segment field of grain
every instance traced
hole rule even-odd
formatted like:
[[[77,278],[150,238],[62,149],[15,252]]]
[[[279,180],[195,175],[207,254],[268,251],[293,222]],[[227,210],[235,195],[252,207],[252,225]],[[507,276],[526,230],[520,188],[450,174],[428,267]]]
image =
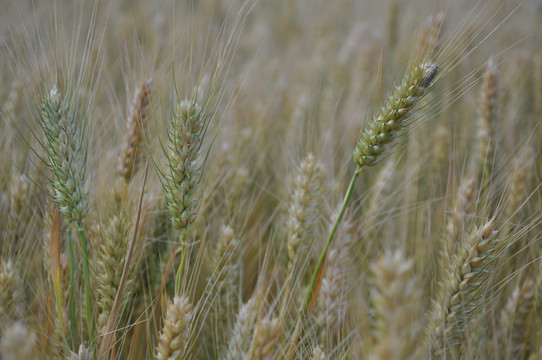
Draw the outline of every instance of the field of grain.
[[[320,0],[120,0],[32,1],[0,0],[0,359],[140,360],[209,359],[237,360],[268,359],[542,359],[542,11],[542,1]]]

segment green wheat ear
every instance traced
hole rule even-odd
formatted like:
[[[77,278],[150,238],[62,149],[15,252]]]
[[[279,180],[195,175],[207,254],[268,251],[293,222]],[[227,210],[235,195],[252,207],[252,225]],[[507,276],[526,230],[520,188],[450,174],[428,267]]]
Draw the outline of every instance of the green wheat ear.
[[[173,228],[178,232],[181,245],[181,262],[177,271],[175,293],[179,295],[182,275],[186,266],[187,252],[188,228],[195,220],[197,215],[199,200],[196,196],[196,191],[200,182],[202,162],[199,158],[201,146],[205,132],[207,120],[205,109],[193,101],[180,101],[172,118],[168,136],[166,155],[167,161],[166,169],[162,172],[163,176],[162,182],[168,211]]]
[[[80,131],[77,125],[77,119],[69,97],[60,93],[59,88],[55,84],[43,102],[40,114],[40,124],[44,132],[47,142],[45,149],[49,158],[48,166],[55,177],[51,182],[54,191],[53,198],[67,222],[73,224],[81,222],[88,212],[87,193],[84,188],[85,180],[85,167],[86,155],[82,151]]]
[[[188,225],[192,223],[195,219],[197,211],[198,201],[194,196],[201,174],[200,169],[201,165],[198,160],[204,130],[205,120],[204,113],[201,107],[194,102],[181,101],[173,118],[169,135],[167,159],[169,168],[165,171],[164,188],[166,201],[173,227],[182,234],[181,237],[185,237]]]
[[[438,72],[438,66],[431,63],[423,63],[412,68],[405,78],[404,77],[400,85],[395,88],[384,104],[378,117],[373,119],[362,133],[355,149],[353,159],[357,166],[357,173],[365,166],[374,166],[379,162],[380,156],[385,149],[387,145],[391,143],[405,126],[408,115],[413,108],[426,93],[430,84]]]

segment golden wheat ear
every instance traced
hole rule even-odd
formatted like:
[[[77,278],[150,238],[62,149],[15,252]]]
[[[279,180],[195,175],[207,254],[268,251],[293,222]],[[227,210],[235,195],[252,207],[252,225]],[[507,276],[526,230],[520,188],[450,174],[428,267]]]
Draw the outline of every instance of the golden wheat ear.
[[[422,292],[418,280],[414,275],[414,261],[407,258],[400,252],[386,252],[371,267],[374,279],[374,286],[371,292],[371,299],[374,309],[374,329],[375,345],[369,359],[397,358],[415,358],[421,354],[419,339],[423,332],[423,327],[418,321],[421,314],[420,304],[422,299]]]
[[[97,257],[96,264],[99,270],[96,276],[96,296],[99,313],[97,319],[98,335],[105,335],[106,328],[120,282],[122,273],[124,267],[125,257],[129,241],[129,234],[130,222],[127,218],[126,214],[119,214],[111,217],[102,234],[103,241],[101,242],[99,251]],[[126,303],[130,295],[132,278],[130,279],[125,292],[123,296],[122,309]]]
[[[318,162],[313,154],[309,153],[302,161],[295,177],[286,223],[287,235],[288,263],[288,272],[291,272],[295,261],[298,256],[298,249],[310,236],[312,232],[311,226],[313,225],[318,214],[318,207],[319,203],[317,195],[322,184],[324,172],[324,168],[322,164]]]
[[[248,354],[248,359],[258,360],[262,360],[270,358],[274,352],[277,338],[278,338],[280,331],[280,323],[278,318],[264,318],[257,321],[254,331],[252,342]]]
[[[477,159],[475,167],[479,173],[478,175],[482,183],[485,187],[485,182],[491,179],[494,163],[496,161],[495,154],[497,146],[496,141],[496,128],[501,118],[502,109],[501,94],[499,76],[499,70],[495,60],[492,58],[487,61],[487,69],[483,79],[482,89],[480,99],[478,130],[477,138],[478,144],[478,150]]]
[[[256,298],[252,298],[242,305],[238,313],[235,325],[232,330],[230,339],[228,343],[228,348],[225,356],[225,360],[231,360],[242,359],[244,354],[247,352],[250,345],[250,340],[257,314],[255,307],[256,303]]]
[[[119,176],[123,178],[126,183],[130,182],[141,166],[143,158],[143,134],[148,124],[150,109],[151,94],[153,89],[153,83],[151,78],[143,82],[137,89],[135,93],[126,119],[124,139],[121,146],[120,153],[118,171]]]
[[[461,354],[465,334],[464,329],[482,300],[482,292],[489,275],[489,269],[493,266],[498,255],[511,239],[500,237],[495,228],[495,220],[491,220],[482,227],[471,230],[456,252],[448,262],[437,297],[433,303],[432,317],[428,329],[431,352],[435,358],[458,358]]]
[[[176,296],[168,304],[163,326],[155,350],[155,360],[166,360],[179,358],[183,358],[186,350],[193,320],[193,310],[188,298],[181,296]]]

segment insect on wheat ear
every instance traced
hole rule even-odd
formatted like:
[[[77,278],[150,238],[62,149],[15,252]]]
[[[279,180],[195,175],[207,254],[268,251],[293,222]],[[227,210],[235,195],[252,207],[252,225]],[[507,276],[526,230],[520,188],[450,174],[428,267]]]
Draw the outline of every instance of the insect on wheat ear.
[[[439,70],[439,68],[436,64],[428,69],[421,82],[421,86],[424,88],[425,88],[430,85],[432,81],[435,77],[437,74]]]

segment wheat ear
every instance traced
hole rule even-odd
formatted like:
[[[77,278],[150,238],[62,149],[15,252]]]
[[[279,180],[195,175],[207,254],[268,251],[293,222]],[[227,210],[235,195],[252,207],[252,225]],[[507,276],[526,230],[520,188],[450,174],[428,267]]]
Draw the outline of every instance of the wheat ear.
[[[328,358],[321,345],[316,345],[318,346],[314,347],[311,356],[311,360],[327,360]]]
[[[465,232],[469,219],[474,209],[476,202],[476,183],[475,179],[471,177],[463,180],[456,194],[453,213],[447,218],[445,238],[442,244],[441,255],[445,258],[449,257],[450,254],[454,254],[459,244],[459,235]]]
[[[125,133],[121,148],[119,163],[118,174],[123,178],[126,183],[130,182],[133,177],[140,167],[142,162],[143,154],[142,141],[143,143],[143,132],[147,125],[150,108],[150,98],[152,90],[152,79],[147,79],[137,89],[134,95],[125,124]]]
[[[37,354],[37,335],[21,322],[16,322],[5,328],[2,334],[0,342],[0,358],[7,360],[33,360],[37,359],[36,352]]]
[[[11,184],[9,197],[10,207],[7,230],[11,237],[15,240],[21,239],[30,223],[29,221],[31,216],[30,205],[31,201],[30,182],[26,175],[21,174],[14,177]]]
[[[243,357],[244,360],[269,360],[273,359],[273,352],[275,344],[280,332],[280,323],[278,318],[264,318],[259,320],[255,327],[252,342],[247,356]]]
[[[348,275],[352,265],[352,261],[351,257],[353,238],[351,233],[352,229],[352,223],[346,220],[341,223],[338,238],[334,245],[329,252],[326,262],[326,268],[321,283],[320,289],[315,306],[315,312],[318,324],[322,330],[321,338],[322,344],[331,343],[336,340],[339,335],[343,324],[346,318],[347,304]]]
[[[499,324],[498,342],[501,348],[502,358],[516,357],[519,359],[524,359],[528,357],[530,349],[529,344],[529,326],[530,316],[534,308],[534,304],[536,289],[534,282],[530,279],[526,279],[521,286],[516,287],[501,313]]]
[[[424,328],[418,322],[417,316],[421,314],[421,307],[422,293],[419,284],[414,276],[414,261],[405,258],[401,252],[387,252],[374,263],[371,268],[374,278],[374,286],[371,292],[371,300],[374,310],[374,333],[376,344],[369,357],[371,359],[382,359],[391,358],[412,359],[417,358],[418,340]]]
[[[105,330],[120,282],[124,265],[126,252],[129,239],[128,235],[130,224],[125,215],[121,214],[120,216],[112,216],[102,234],[103,240],[100,245],[97,262],[99,270],[96,277],[96,285],[97,303],[99,311],[97,326],[101,335]],[[132,280],[129,280],[123,295],[122,308],[129,297]]]
[[[44,132],[47,142],[45,149],[49,158],[48,166],[56,179],[51,179],[51,184],[54,191],[53,198],[66,222],[71,228],[75,228],[79,235],[83,256],[86,318],[88,331],[92,339],[94,338],[94,328],[92,316],[92,307],[87,242],[84,232],[82,221],[88,212],[87,193],[84,188],[85,184],[86,153],[83,149],[81,128],[78,117],[77,109],[73,108],[70,97],[66,95],[61,95],[59,88],[55,84],[44,100],[40,114],[40,125]],[[74,259],[73,246],[71,238],[71,229],[68,229],[68,240],[70,267],[70,314],[72,325],[72,336],[75,321],[74,302]]]
[[[479,145],[477,168],[482,170],[483,172],[480,176],[483,185],[489,179],[495,159],[496,140],[495,133],[495,127],[501,116],[501,111],[499,79],[499,71],[493,59],[487,61],[487,71],[483,79],[482,90],[480,100],[480,114],[478,128],[478,147]]]
[[[433,310],[429,330],[430,343],[432,356],[438,359],[442,358],[457,359],[460,355],[465,326],[479,304],[482,293],[482,286],[489,276],[488,267],[493,264],[496,256],[502,249],[505,240],[499,239],[496,235],[494,220],[490,220],[484,227],[475,229],[468,234],[455,255],[448,262],[444,276],[444,281],[441,283],[437,299],[433,304]]]
[[[185,352],[191,328],[193,314],[192,307],[188,299],[183,296],[175,296],[173,302],[169,302],[163,325],[156,348],[155,355],[155,360],[161,360],[180,359]]]
[[[534,179],[534,156],[530,147],[527,151],[523,152],[513,159],[513,167],[514,170],[508,185],[508,195],[506,207],[504,212],[507,223],[504,230],[508,234],[512,234],[522,222],[525,218],[526,208],[526,204],[529,197],[529,187],[532,183],[532,179]],[[521,236],[509,248],[508,252],[510,259],[503,271],[515,271],[524,264],[531,260],[528,258],[538,256],[532,251],[523,251],[527,249],[534,250],[534,247],[529,247],[527,237]]]
[[[365,166],[374,166],[382,159],[381,155],[389,144],[398,136],[401,134],[401,130],[407,125],[408,114],[425,94],[438,71],[438,66],[431,63],[424,63],[413,67],[403,79],[400,85],[396,87],[386,101],[379,116],[371,120],[360,136],[358,143],[354,152],[354,162],[357,166],[356,173],[360,173]]]
[[[224,357],[225,360],[235,360],[242,359],[244,353],[246,353],[250,344],[250,338],[256,317],[255,306],[256,301],[255,298],[251,298],[248,302],[242,305],[237,316],[237,319],[232,331],[226,354]]]
[[[433,58],[436,53],[439,49],[439,43],[445,18],[444,13],[437,13],[426,18],[423,22],[419,33],[417,39],[416,46],[417,52],[421,58]]]
[[[0,259],[0,319],[3,323],[22,320],[24,315],[24,304],[23,281],[21,278],[13,261],[9,259]]]
[[[172,225],[179,234],[181,243],[181,262],[178,269],[175,289],[177,294],[180,294],[180,282],[187,258],[187,243],[188,227],[196,218],[199,202],[195,194],[201,175],[201,165],[199,155],[202,142],[205,131],[206,120],[205,111],[194,102],[181,100],[172,119],[168,135],[167,154],[167,168],[164,172],[163,187]]]
[[[294,264],[298,251],[304,240],[310,236],[311,226],[314,222],[316,218],[318,209],[318,202],[317,195],[322,183],[323,173],[323,167],[317,160],[313,154],[309,153],[303,160],[299,166],[294,182],[286,224],[287,234],[288,262],[288,273],[290,273]]]
[[[93,359],[93,355],[91,351],[83,345],[81,344],[77,353],[73,352],[71,352],[69,359],[70,360],[89,360]]]
[[[377,220],[385,208],[389,196],[393,188],[392,183],[394,171],[396,166],[396,162],[388,160],[380,170],[371,189],[369,202],[363,214],[363,233],[364,253],[371,253],[378,233]],[[363,268],[367,269],[367,261],[364,255],[362,261],[364,263]]]
[[[534,161],[535,157],[532,148],[526,149],[528,150],[517,155],[512,162],[514,170],[509,183],[508,188],[509,191],[508,200],[505,211],[505,215],[508,220],[512,222],[517,222],[522,220],[523,211],[522,206],[528,197],[528,188],[534,176],[532,169],[535,169]]]
[[[57,204],[67,223],[74,225],[81,222],[88,211],[87,198],[87,193],[84,188],[85,180],[85,155],[82,151],[81,134],[77,122],[76,115],[71,107],[71,100],[66,96],[62,96],[58,88],[55,84],[49,94],[44,100],[40,117],[40,124],[47,140],[46,150],[50,160],[48,165],[55,178],[51,183],[54,190],[53,198]]]
[[[3,105],[2,110],[11,121],[16,122],[18,117],[18,113],[21,107],[24,98],[23,97],[24,83],[22,74],[20,74],[13,79],[9,88],[9,92],[6,100]]]
[[[205,321],[204,334],[205,344],[212,345],[216,348],[220,348],[223,344],[231,323],[228,318],[228,312],[238,306],[239,281],[240,271],[237,257],[239,241],[235,238],[233,229],[229,226],[222,226],[220,232],[220,236],[213,252],[210,267],[212,274],[208,279],[206,290],[205,302],[210,308],[209,313]],[[215,348],[210,351],[216,351]]]

